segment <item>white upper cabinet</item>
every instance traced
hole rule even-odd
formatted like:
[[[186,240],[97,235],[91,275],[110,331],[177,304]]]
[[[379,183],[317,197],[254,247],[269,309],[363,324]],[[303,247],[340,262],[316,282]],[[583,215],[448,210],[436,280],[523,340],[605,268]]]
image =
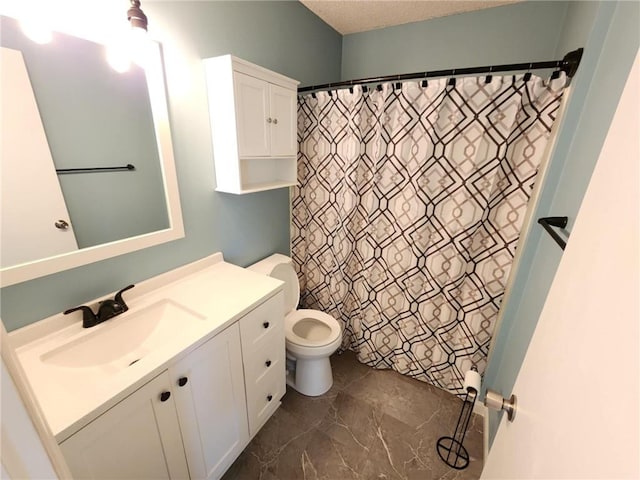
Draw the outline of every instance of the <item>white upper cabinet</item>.
[[[297,174],[297,81],[232,56],[227,55],[204,60],[207,82],[216,174],[217,191],[240,194],[295,185]]]

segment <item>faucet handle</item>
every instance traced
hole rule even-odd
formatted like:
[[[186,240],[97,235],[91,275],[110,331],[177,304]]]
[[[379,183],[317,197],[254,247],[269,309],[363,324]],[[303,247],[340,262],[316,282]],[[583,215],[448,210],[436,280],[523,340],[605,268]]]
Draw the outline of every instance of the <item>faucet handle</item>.
[[[136,285],[132,284],[125,287],[116,293],[114,300],[117,303],[122,307],[122,309],[121,313],[127,311],[128,307],[124,301],[122,297],[122,293],[133,288]]]
[[[83,328],[88,328],[93,326],[98,323],[98,318],[93,312],[90,307],[83,305],[82,306],[78,306],[64,311],[63,313],[66,315],[79,310],[82,310],[83,314]]]

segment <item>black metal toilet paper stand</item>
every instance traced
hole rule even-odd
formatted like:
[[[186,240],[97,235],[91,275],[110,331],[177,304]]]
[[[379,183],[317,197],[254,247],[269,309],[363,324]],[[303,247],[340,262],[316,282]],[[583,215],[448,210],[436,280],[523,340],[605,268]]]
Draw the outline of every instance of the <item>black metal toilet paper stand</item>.
[[[437,442],[437,451],[439,456],[446,464],[455,469],[461,470],[467,467],[469,463],[469,455],[466,449],[463,445],[464,438],[466,434],[473,411],[474,406],[478,393],[474,388],[470,387],[467,391],[457,423],[453,437],[448,436],[440,437]]]

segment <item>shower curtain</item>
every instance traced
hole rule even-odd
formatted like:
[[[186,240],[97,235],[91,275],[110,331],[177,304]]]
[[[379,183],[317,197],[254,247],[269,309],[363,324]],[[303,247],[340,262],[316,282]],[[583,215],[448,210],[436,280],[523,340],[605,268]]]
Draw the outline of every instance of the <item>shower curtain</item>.
[[[388,84],[364,92],[361,86],[300,97],[298,104],[298,186],[293,189],[291,249],[301,285],[301,307],[321,309],[338,319],[344,328],[342,348],[355,351],[360,361],[376,368],[389,368],[461,395],[464,373],[474,365],[483,374],[488,350],[538,168],[559,109],[566,79],[563,73],[557,78],[544,80],[536,76],[473,77]]]

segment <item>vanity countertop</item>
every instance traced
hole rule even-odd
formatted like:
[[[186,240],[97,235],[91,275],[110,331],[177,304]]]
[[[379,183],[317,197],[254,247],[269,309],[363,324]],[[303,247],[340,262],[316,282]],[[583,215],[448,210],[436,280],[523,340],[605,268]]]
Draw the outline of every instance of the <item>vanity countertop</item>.
[[[282,289],[282,282],[224,262],[221,252],[140,283],[123,295],[130,310],[93,328],[83,329],[81,312],[68,315],[59,314],[10,333],[9,336],[56,440],[60,442],[162,372],[172,362],[182,357]],[[115,348],[126,348],[126,343],[135,344],[137,340],[121,333],[127,332],[126,321],[132,326],[141,315],[150,318],[164,314],[171,320],[182,315],[180,328],[173,328],[162,333],[162,328],[152,325],[145,332],[136,324],[139,331],[131,334],[141,336],[140,348],[109,362],[95,361],[88,365],[82,364],[83,348],[87,357],[97,355],[91,347],[96,338],[111,338]],[[73,345],[72,355],[53,357],[63,348]],[[117,352],[107,349],[105,354],[117,356]]]

